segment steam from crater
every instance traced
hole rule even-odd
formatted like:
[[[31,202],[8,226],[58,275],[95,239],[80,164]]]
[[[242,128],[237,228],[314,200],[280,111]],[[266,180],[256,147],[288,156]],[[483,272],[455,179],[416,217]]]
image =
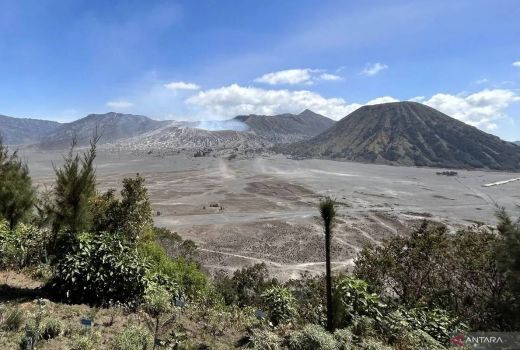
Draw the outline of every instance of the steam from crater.
[[[231,130],[240,132],[249,130],[249,126],[241,121],[235,120],[226,120],[222,121],[214,120],[207,121],[200,121],[194,128],[202,129],[210,131],[214,131]]]

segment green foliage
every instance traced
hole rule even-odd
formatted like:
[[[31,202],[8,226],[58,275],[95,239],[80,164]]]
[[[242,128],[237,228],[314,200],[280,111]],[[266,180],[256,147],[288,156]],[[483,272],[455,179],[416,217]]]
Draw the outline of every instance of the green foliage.
[[[271,285],[277,284],[275,280],[268,281],[268,271],[265,263],[261,263],[235,271],[232,278],[230,278],[224,274],[218,274],[215,278],[215,282],[216,289],[220,291],[224,297],[224,301],[227,305],[236,304],[241,307],[246,306],[259,305],[261,301],[261,295],[265,289]]]
[[[94,234],[86,233],[78,236],[77,241],[69,253],[64,256],[57,264],[55,274],[52,285],[57,293],[63,294],[69,300],[77,302],[87,302],[93,304],[107,304],[111,302],[130,302],[135,301],[143,295],[147,282],[146,277],[148,270],[148,266],[141,258],[134,247],[126,243],[120,236],[108,234]]]
[[[149,200],[146,187],[144,185],[144,178],[137,174],[135,179],[133,178],[127,178],[123,180],[123,189],[121,192],[122,199],[120,205],[122,215],[120,219],[122,222],[122,230],[127,237],[132,240],[138,240],[145,230],[151,228],[153,223],[151,206]]]
[[[61,320],[54,317],[46,317],[41,321],[40,326],[38,331],[41,338],[46,340],[55,338],[61,335],[64,330],[64,326]]]
[[[35,191],[32,185],[32,181],[29,175],[29,171],[27,165],[18,156],[16,151],[11,153],[7,147],[3,145],[2,139],[0,137],[0,218],[6,219],[11,230],[22,220],[27,217],[33,207],[35,200]]]
[[[289,338],[288,347],[291,350],[337,350],[337,345],[334,336],[321,327],[317,325],[305,325],[302,330],[295,331],[291,333]]]
[[[209,288],[207,276],[201,271],[199,265],[193,261],[188,261],[182,258],[171,259],[166,253],[165,249],[158,245],[155,241],[142,242],[138,247],[139,253],[150,265],[150,272],[156,274],[165,276],[169,279],[177,284],[180,288],[177,294],[185,294],[188,298],[193,299],[197,298],[206,294]]]
[[[114,338],[110,347],[111,350],[142,350],[147,348],[150,343],[151,337],[149,332],[145,328],[133,326],[128,326],[123,329],[123,331]]]
[[[16,306],[7,311],[2,326],[3,329],[11,331],[17,331],[21,328],[25,321],[26,315],[25,311],[20,308]]]
[[[119,233],[122,225],[122,218],[119,201],[115,195],[115,190],[111,189],[102,194],[98,194],[92,198],[90,203],[93,217],[92,228],[93,232],[102,232]]]
[[[445,310],[434,308],[423,307],[421,308],[414,308],[406,311],[402,311],[404,318],[413,330],[421,330],[428,334],[440,343],[446,343],[453,334],[462,332],[466,330],[466,326],[463,324],[456,318],[451,315]]]
[[[361,345],[361,349],[366,350],[393,350],[392,347],[386,345],[380,341],[375,339],[369,338],[365,338],[367,339],[364,339],[360,345]]]
[[[64,163],[61,168],[55,167],[56,183],[54,189],[54,197],[55,201],[54,208],[55,219],[53,225],[53,231],[57,233],[62,230],[74,235],[90,229],[92,224],[92,213],[90,209],[90,201],[93,197],[95,193],[95,185],[96,179],[94,166],[94,162],[96,155],[96,144],[99,139],[96,135],[91,143],[90,149],[81,155],[73,153],[76,145],[76,139],[73,140],[69,153],[64,159]],[[66,247],[61,247],[61,249],[66,249]]]
[[[508,300],[500,305],[499,310],[503,317],[501,328],[508,330],[520,330],[520,217],[515,221],[506,213],[505,209],[500,208],[497,213],[497,217],[499,221],[497,228],[500,236],[500,240],[496,248],[499,269],[504,275],[507,281],[508,287],[507,292],[509,296]]]
[[[359,338],[363,338],[372,337],[376,336],[378,332],[377,327],[377,323],[373,318],[366,316],[362,316],[354,319],[352,323],[352,332]]]
[[[98,195],[92,199],[91,203],[94,216],[93,225],[94,232],[103,232],[118,233],[123,235],[129,240],[134,242],[139,240],[148,235],[148,232],[152,231],[153,224],[152,215],[152,211],[146,188],[144,185],[145,179],[138,174],[133,178],[127,178],[123,179],[123,188],[121,192],[122,199],[118,200],[115,196],[115,191],[112,189],[101,195]]]
[[[289,289],[281,286],[273,286],[266,290],[262,295],[262,301],[265,306],[270,321],[276,326],[283,323],[294,322],[297,315],[296,306],[296,302],[294,297]]]
[[[335,325],[341,328],[350,326],[355,319],[364,316],[368,316],[379,321],[382,317],[382,311],[385,306],[380,300],[379,295],[369,292],[367,282],[349,276],[337,278],[334,282],[333,295],[333,300],[335,312]]]
[[[442,345],[427,333],[421,330],[410,330],[405,332],[398,338],[394,344],[394,346],[400,350],[411,350],[420,349],[437,350],[441,350],[446,349]]]
[[[325,310],[325,288],[322,277],[311,277],[308,275],[304,275],[300,279],[287,281],[284,285],[290,289],[296,300],[297,313],[300,320],[304,323],[309,323],[322,325],[326,325]]]
[[[353,335],[352,331],[348,328],[343,328],[345,329],[336,329],[334,333],[334,337],[336,341],[338,349],[339,350],[350,350],[352,346],[353,339]]]
[[[248,343],[248,347],[254,350],[282,350],[282,338],[277,334],[273,332],[268,329],[262,328],[256,328],[252,330],[252,331],[249,337],[251,341]]]
[[[93,333],[81,335],[77,335],[73,337],[71,346],[70,350],[96,350],[100,349],[99,344],[99,334],[95,332],[91,332]]]
[[[473,227],[449,235],[445,226],[424,223],[409,236],[395,236],[384,242],[382,246],[368,246],[358,255],[354,272],[358,277],[367,281],[375,290],[388,300],[413,308],[419,305],[426,305],[431,308],[445,309],[464,320],[474,329],[504,329],[504,315],[500,306],[514,303],[514,299],[508,291],[507,276],[499,271],[496,254],[499,237],[481,227]]]
[[[169,292],[163,287],[152,282],[147,288],[144,295],[143,301],[141,305],[143,311],[147,313],[151,318],[157,318],[173,310],[172,298]]]
[[[46,251],[47,237],[46,232],[31,225],[21,223],[11,230],[9,228],[6,221],[0,220],[0,267],[9,267],[20,268],[33,266],[46,261]]]

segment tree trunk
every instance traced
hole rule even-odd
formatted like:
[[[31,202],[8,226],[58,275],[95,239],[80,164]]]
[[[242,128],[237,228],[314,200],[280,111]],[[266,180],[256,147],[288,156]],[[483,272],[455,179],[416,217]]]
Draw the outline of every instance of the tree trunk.
[[[331,259],[330,255],[331,243],[331,233],[330,226],[326,224],[325,231],[325,236],[326,264],[326,288],[327,310],[327,330],[332,333],[334,331],[333,318],[332,293],[331,268]]]

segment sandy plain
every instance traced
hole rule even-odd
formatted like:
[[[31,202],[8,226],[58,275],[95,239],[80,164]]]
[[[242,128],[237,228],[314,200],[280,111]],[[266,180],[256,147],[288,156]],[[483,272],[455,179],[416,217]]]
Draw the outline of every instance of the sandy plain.
[[[139,173],[145,177],[154,210],[156,225],[166,227],[197,243],[199,258],[206,269],[232,271],[240,267],[264,261],[273,274],[282,279],[296,278],[305,272],[319,273],[323,271],[324,251],[317,204],[323,196],[330,195],[338,201],[338,217],[333,240],[333,266],[335,270],[349,269],[359,249],[368,243],[377,243],[389,236],[406,233],[425,218],[447,224],[452,230],[477,223],[494,224],[493,213],[497,205],[504,206],[516,215],[520,206],[520,180],[489,187],[483,185],[518,178],[518,173],[458,170],[458,176],[444,176],[435,174],[445,169],[403,167],[320,160],[294,160],[275,155],[260,155],[254,158],[228,160],[220,157],[193,157],[183,154],[172,156],[136,155],[131,153],[100,150],[96,163],[99,187],[102,190],[110,188],[120,189],[122,179]],[[61,163],[63,153],[21,149],[21,154],[28,162],[34,182],[40,187],[51,186],[54,180],[53,166]]]

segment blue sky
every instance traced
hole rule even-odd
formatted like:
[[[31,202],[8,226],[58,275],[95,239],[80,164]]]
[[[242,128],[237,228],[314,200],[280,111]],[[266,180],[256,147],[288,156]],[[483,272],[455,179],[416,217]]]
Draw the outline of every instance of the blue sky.
[[[520,3],[516,0],[398,1],[241,0],[141,1],[42,1],[0,0],[0,114],[68,121],[93,113],[114,111],[147,115],[157,119],[225,119],[237,114],[297,112],[309,108],[338,120],[362,104],[412,99],[432,106],[450,115],[509,140],[520,139]]]

